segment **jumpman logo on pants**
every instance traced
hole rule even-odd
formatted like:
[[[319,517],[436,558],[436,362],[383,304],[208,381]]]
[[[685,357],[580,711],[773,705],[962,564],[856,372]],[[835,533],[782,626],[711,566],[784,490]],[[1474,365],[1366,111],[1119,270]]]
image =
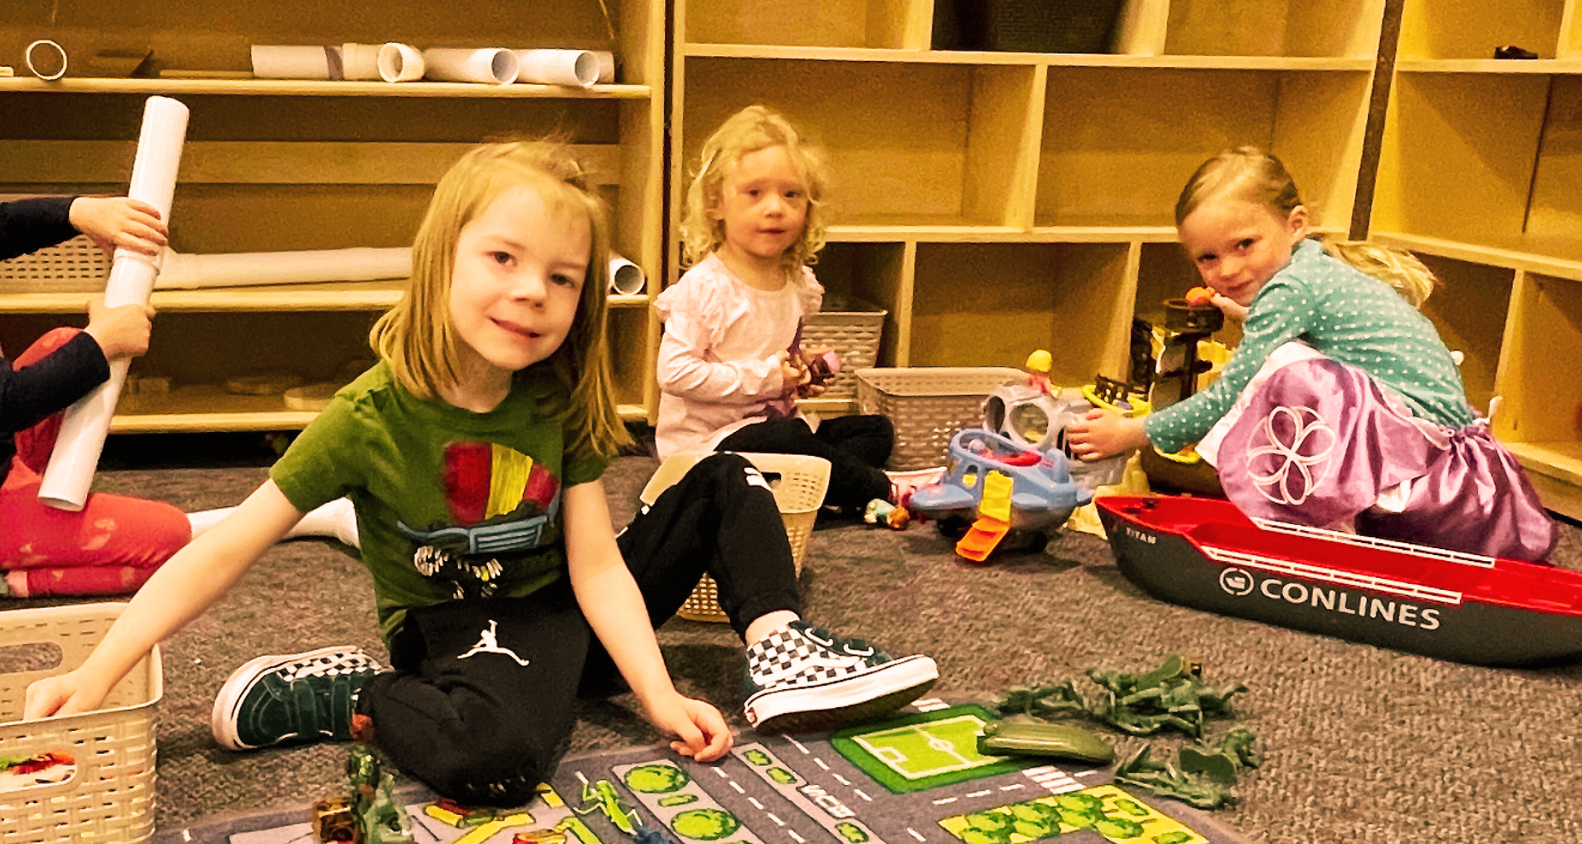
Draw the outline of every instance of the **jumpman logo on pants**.
[[[524,667],[529,665],[529,661],[521,658],[508,648],[501,647],[497,641],[497,622],[491,619],[488,630],[482,631],[480,641],[465,653],[456,658],[463,659],[482,653],[498,653],[508,656]]]

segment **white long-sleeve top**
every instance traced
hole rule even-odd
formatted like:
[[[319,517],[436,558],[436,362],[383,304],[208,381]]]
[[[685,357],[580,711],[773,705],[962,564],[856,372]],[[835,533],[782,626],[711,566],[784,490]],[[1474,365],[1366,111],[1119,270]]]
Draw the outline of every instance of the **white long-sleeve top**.
[[[685,273],[679,281],[655,299],[665,330],[659,353],[657,377],[661,392],[655,442],[661,459],[680,451],[712,451],[723,438],[750,423],[796,414],[794,403],[782,397],[785,387],[776,353],[790,349],[802,317],[818,312],[824,292],[810,268],[802,268],[800,280],[775,291],[759,290],[738,279],[716,255],[711,255]]]

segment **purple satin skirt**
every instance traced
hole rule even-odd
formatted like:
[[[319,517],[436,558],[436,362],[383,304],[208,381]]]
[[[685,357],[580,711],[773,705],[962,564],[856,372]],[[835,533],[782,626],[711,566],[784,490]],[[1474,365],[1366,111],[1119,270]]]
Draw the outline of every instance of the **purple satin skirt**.
[[[1278,350],[1198,450],[1217,467],[1225,494],[1250,516],[1320,527],[1352,529],[1361,534],[1483,555],[1543,562],[1556,543],[1557,529],[1514,457],[1491,437],[1484,419],[1458,430],[1419,419],[1367,374],[1295,343]]]

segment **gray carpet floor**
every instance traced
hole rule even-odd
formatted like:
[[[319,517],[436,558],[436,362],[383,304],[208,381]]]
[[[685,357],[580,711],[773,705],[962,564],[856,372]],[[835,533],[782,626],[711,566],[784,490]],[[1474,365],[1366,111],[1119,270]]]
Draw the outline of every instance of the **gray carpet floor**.
[[[1173,652],[1201,660],[1210,683],[1241,682],[1249,691],[1237,698],[1239,717],[1260,736],[1268,761],[1243,779],[1240,804],[1215,813],[1215,819],[1257,841],[1276,842],[1575,842],[1582,838],[1582,666],[1510,671],[1464,666],[1190,610],[1150,599],[1120,575],[1103,540],[1087,534],[1060,535],[1041,552],[1004,557],[982,566],[963,562],[931,527],[896,532],[840,522],[815,531],[801,578],[809,617],[838,631],[869,638],[893,653],[929,653],[941,667],[937,695],[952,701],[993,699],[1010,686],[1076,677],[1093,666],[1142,672]],[[277,545],[218,605],[164,645],[166,690],[159,727],[158,815],[160,829],[181,828],[215,813],[302,806],[343,786],[344,749],[326,746],[237,754],[218,749],[208,734],[208,715],[215,692],[233,667],[255,656],[347,643],[383,653],[375,631],[369,578],[348,549],[328,540],[300,540]],[[672,621],[659,633],[666,657],[681,690],[710,699],[740,724],[740,645],[725,626]],[[259,466],[101,470],[97,488],[165,499],[188,510],[236,504],[267,475]],[[659,741],[627,696],[586,705],[569,749],[604,749]],[[655,463],[635,456],[617,461],[605,478],[616,520],[623,524]],[[1582,569],[1582,531],[1566,524],[1555,562]],[[28,605],[0,598],[0,611]],[[1137,746],[1137,739],[1121,739],[1122,752]]]

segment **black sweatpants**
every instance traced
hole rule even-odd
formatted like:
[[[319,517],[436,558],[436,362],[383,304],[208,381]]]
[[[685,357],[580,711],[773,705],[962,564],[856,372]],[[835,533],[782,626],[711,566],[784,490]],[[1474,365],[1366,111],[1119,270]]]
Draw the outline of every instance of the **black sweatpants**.
[[[371,717],[375,743],[397,766],[447,798],[474,805],[511,806],[528,802],[537,783],[551,774],[556,748],[571,731],[577,693],[611,689],[616,675],[613,663],[592,633],[565,577],[527,597],[456,601],[412,610],[391,646],[392,669],[368,680],[358,696],[358,712]],[[733,453],[707,457],[635,517],[617,541],[643,595],[653,625],[660,625],[680,608],[705,571],[717,580],[720,605],[740,636],[751,621],[773,610],[800,611],[795,569],[783,523],[768,484],[751,464]]]
[[[751,424],[732,433],[718,444],[716,451],[777,453],[818,456],[831,462],[830,480],[824,503],[860,514],[869,502],[875,499],[888,499],[891,491],[889,478],[882,470],[894,446],[894,424],[883,415],[854,415],[823,419],[815,433],[802,418],[788,418]]]

